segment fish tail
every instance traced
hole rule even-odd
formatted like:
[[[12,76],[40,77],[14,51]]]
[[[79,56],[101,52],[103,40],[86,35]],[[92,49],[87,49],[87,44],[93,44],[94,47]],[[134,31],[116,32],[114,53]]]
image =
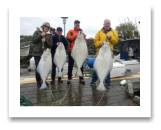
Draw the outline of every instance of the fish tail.
[[[43,83],[40,88],[40,90],[47,88],[46,84],[43,80]]]
[[[62,77],[63,75],[61,71],[59,72],[58,73],[57,77]]]
[[[81,76],[82,77],[83,76],[81,71],[82,70],[78,69],[77,76]]]
[[[100,83],[98,87],[96,89],[100,91],[106,91],[106,89],[103,83]]]

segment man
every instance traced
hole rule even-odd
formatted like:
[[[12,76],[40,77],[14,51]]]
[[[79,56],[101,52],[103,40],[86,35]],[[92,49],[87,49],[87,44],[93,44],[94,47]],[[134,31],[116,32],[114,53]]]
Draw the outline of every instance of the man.
[[[45,24],[44,22],[40,28],[36,28],[38,29],[34,32],[32,42],[33,40],[33,54],[35,62],[36,70],[35,68],[35,75],[37,83],[37,88],[39,89],[41,86],[41,78],[39,74],[36,69],[41,58],[42,53],[43,55],[43,51],[42,47],[44,46],[44,49],[49,48],[53,47],[52,46],[52,34],[50,34],[50,24],[47,22],[45,22]],[[48,85],[50,85],[47,82],[45,83]]]
[[[67,38],[69,42],[68,49],[69,47],[69,52],[68,59],[69,57],[68,62],[69,60],[68,65],[69,63],[68,68],[68,79],[67,84],[70,84],[71,82],[72,77],[72,73],[74,62],[73,58],[71,56],[71,52],[75,43],[75,38],[76,40],[77,35],[79,32],[79,31],[83,32],[82,28],[81,30],[80,27],[80,22],[79,20],[75,20],[74,23],[74,30],[69,30],[67,34]],[[85,82],[83,78],[84,77],[79,77],[79,79],[80,83],[85,84]],[[85,38],[87,44],[87,42],[86,35],[83,33]],[[82,64],[81,71],[83,74],[83,66]]]
[[[99,31],[97,33],[94,39],[94,43],[97,49],[96,52],[96,57],[98,54],[99,50],[103,44],[103,42],[107,40],[107,42],[109,42],[112,54],[113,57],[113,48],[114,44],[116,44],[117,43],[119,39],[118,40],[118,35],[116,31],[111,28],[111,24],[109,19],[105,19],[104,23],[104,27]],[[106,88],[110,88],[110,82],[111,84],[110,77],[110,72],[105,81],[105,84]],[[90,85],[94,85],[94,84],[97,80],[98,78],[96,74],[96,72],[94,72],[93,75],[92,80],[90,84]]]
[[[53,61],[54,59],[55,52],[57,47],[59,44],[59,42],[61,42],[65,45],[64,46],[66,50],[68,45],[66,39],[65,38],[62,34],[62,30],[63,31],[61,27],[58,27],[55,35],[52,36],[53,44],[52,49],[51,47],[52,59],[52,70],[51,77],[52,79],[51,84],[55,83],[56,68],[56,66]],[[63,83],[63,80],[62,82],[61,77],[58,77],[58,83]],[[63,72],[63,69],[62,70]]]

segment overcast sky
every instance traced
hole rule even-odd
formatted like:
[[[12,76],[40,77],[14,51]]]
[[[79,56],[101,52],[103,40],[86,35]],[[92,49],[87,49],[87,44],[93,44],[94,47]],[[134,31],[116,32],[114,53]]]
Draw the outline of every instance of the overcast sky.
[[[66,35],[68,31],[74,28],[74,22],[75,20],[79,20],[80,22],[80,27],[87,36],[87,38],[92,37],[94,38],[95,34],[103,27],[103,23],[105,19],[110,19],[111,21],[111,26],[114,30],[120,23],[121,20],[121,23],[124,23],[124,18],[127,23],[128,21],[127,17],[96,17],[92,17],[88,16],[90,17],[68,17],[68,19],[66,21],[65,31],[65,35]],[[55,28],[60,27],[62,27],[64,31],[64,26],[63,21],[61,17],[20,17],[20,35],[33,35],[33,34],[37,27],[39,27],[45,22],[49,22],[51,27]],[[140,25],[138,22],[140,21],[140,17],[132,17],[128,17],[130,21],[132,21],[135,25],[135,18],[136,18],[136,22],[139,32],[140,30]],[[120,18],[120,22],[119,20]],[[64,32],[63,33],[64,36]]]

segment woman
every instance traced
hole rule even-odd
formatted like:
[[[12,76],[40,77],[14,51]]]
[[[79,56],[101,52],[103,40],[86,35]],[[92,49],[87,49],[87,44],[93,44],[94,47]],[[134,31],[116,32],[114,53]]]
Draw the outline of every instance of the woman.
[[[46,23],[43,23],[41,27],[36,30],[33,35],[33,54],[35,62],[36,68],[37,69],[38,64],[41,58],[42,53],[43,55],[43,50],[47,48],[51,48],[52,46],[52,34],[50,32],[50,24],[48,22],[44,22]],[[37,84],[37,85],[38,90],[41,86],[41,78],[39,74],[39,72],[38,74],[36,70],[35,69],[35,73]],[[46,84],[48,85],[47,81]]]

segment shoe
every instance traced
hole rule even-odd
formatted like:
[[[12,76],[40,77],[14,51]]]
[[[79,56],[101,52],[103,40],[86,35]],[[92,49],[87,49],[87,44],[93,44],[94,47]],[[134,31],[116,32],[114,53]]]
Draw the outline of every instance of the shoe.
[[[58,77],[58,82],[59,84],[63,83],[63,80],[61,80],[61,77]]]
[[[83,78],[84,77],[79,77],[79,83],[84,84],[85,84],[85,82]]]
[[[67,84],[71,84],[71,80],[69,80],[68,79]]]
[[[93,86],[96,84],[93,82],[91,82],[90,85]]]
[[[46,85],[49,86],[49,83],[45,81]]]
[[[82,84],[85,84],[85,81],[81,79],[78,81]]]
[[[37,88],[38,90],[41,86],[41,82],[37,82]]]
[[[55,84],[55,79],[52,79],[50,83],[51,84]]]
[[[105,87],[109,89],[111,88],[110,84],[105,84]]]

